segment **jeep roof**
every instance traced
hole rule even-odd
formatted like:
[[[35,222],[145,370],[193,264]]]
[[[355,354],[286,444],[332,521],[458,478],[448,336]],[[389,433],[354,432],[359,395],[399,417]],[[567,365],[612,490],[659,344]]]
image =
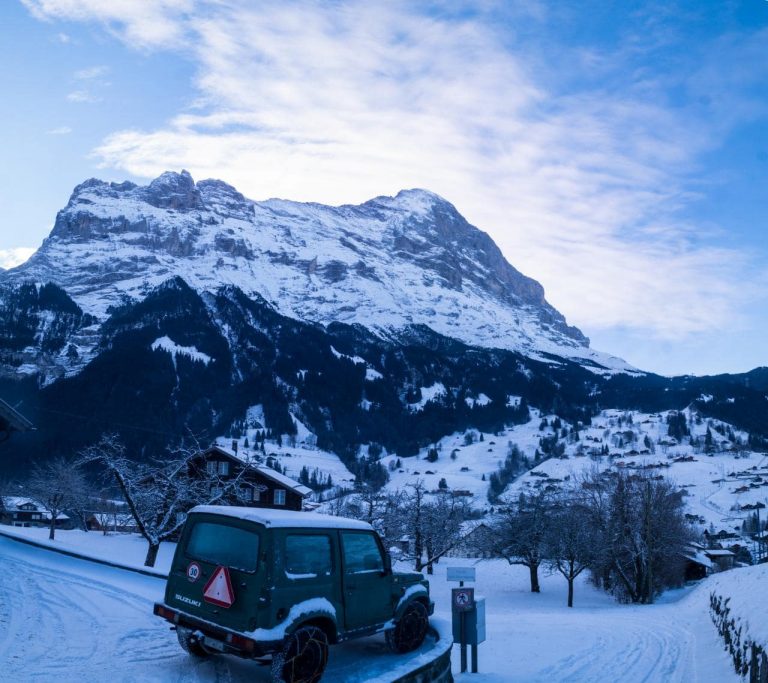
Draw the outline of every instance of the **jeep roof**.
[[[312,528],[362,530],[373,530],[372,526],[366,522],[312,512],[303,512],[265,508],[259,508],[228,506],[215,506],[201,505],[193,508],[189,513],[207,513],[230,517],[247,521],[258,523],[270,528]]]

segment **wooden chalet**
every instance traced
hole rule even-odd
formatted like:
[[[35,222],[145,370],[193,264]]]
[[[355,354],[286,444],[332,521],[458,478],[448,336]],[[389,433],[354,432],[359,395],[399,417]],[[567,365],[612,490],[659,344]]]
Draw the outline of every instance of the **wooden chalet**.
[[[305,500],[313,491],[293,479],[274,470],[260,463],[248,461],[239,456],[236,452],[215,444],[202,452],[194,462],[201,472],[205,471],[210,475],[216,475],[223,483],[235,478],[239,478],[236,494],[227,499],[225,503],[252,507],[283,509],[300,511],[304,508]]]
[[[49,527],[51,520],[51,513],[45,510],[41,504],[31,498],[10,496],[0,498],[0,523],[18,527]],[[73,528],[70,518],[65,513],[58,513],[55,523],[55,528]]]

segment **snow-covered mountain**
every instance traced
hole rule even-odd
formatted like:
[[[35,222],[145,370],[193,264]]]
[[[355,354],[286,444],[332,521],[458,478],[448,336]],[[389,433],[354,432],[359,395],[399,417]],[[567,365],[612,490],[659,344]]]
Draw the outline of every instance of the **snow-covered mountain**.
[[[702,413],[764,436],[768,405],[765,371],[711,378],[664,378],[636,371],[619,359],[590,350],[587,339],[546,302],[541,286],[512,268],[488,236],[467,223],[448,202],[417,189],[353,206],[332,207],[275,200],[252,202],[221,181],[193,182],[189,174],[165,173],[146,187],[90,181],[79,186],[40,249],[26,264],[0,274],[0,394],[40,427],[37,432],[13,439],[13,457],[0,456],[0,469],[27,470],[32,462],[58,452],[71,454],[106,432],[117,432],[138,457],[158,455],[191,430],[204,440],[241,433],[257,407],[262,428],[277,436],[309,433],[319,448],[338,454],[349,468],[358,467],[357,455],[366,444],[406,458],[449,434],[477,428],[490,434],[529,420],[529,407],[586,425],[601,409],[679,410],[706,394]]]
[[[65,290],[86,314],[103,321],[114,307],[142,300],[154,287],[177,275],[199,292],[216,290],[230,283],[249,295],[260,295],[284,316],[328,325],[333,321],[362,325],[385,338],[396,338],[418,324],[474,346],[512,350],[540,360],[552,355],[574,359],[599,372],[634,370],[620,359],[590,349],[589,340],[546,301],[542,285],[511,267],[490,237],[467,222],[449,202],[426,190],[405,190],[392,197],[378,197],[360,205],[335,207],[278,200],[253,202],[222,181],[209,179],[198,183],[186,172],[166,172],[146,186],[89,180],[76,187],[66,207],[58,215],[52,232],[29,262],[0,275],[0,283],[53,282]],[[86,333],[78,342],[80,365],[94,355]]]

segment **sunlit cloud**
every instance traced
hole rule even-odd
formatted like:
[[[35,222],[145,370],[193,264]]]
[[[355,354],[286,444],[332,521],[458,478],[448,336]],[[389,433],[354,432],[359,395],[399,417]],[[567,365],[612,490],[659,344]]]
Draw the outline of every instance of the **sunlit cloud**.
[[[469,220],[491,234],[514,266],[545,284],[549,300],[576,324],[594,329],[620,327],[642,330],[659,337],[678,339],[733,323],[764,282],[749,254],[702,240],[700,227],[679,219],[680,210],[697,199],[687,180],[700,155],[713,147],[730,124],[726,115],[668,108],[659,94],[665,84],[639,79],[620,90],[591,86],[575,91],[557,91],[555,73],[543,78],[522,44],[508,40],[481,11],[472,15],[426,14],[410,3],[206,2],[103,3],[96,0],[23,0],[39,18],[99,21],[131,47],[182,50],[197,62],[196,102],[157,130],[116,130],[93,153],[103,166],[150,178],[165,170],[187,168],[198,178],[219,177],[256,199],[274,196],[331,203],[355,203],[406,187],[427,187],[452,201]],[[730,68],[727,61],[716,55],[690,76],[690,88],[706,88]],[[592,69],[622,76],[622,55],[594,52],[574,54]],[[735,95],[728,106],[747,113],[755,104]],[[546,14],[537,3],[520,3],[535,18]],[[754,54],[755,44],[743,44],[739,57]]]
[[[7,269],[17,266],[25,262],[36,250],[35,248],[27,247],[17,247],[19,248],[4,249],[0,249],[0,268]]]
[[[72,133],[72,128],[67,126],[62,126],[47,131],[47,135],[68,135]]]

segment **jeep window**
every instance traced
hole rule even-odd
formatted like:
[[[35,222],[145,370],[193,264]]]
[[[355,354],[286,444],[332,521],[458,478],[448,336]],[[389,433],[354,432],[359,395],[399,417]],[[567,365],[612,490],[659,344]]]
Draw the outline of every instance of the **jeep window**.
[[[344,552],[345,573],[376,572],[384,571],[384,564],[381,551],[375,537],[371,534],[365,533],[342,533]]]
[[[259,536],[255,532],[240,528],[221,524],[206,522],[197,522],[192,528],[186,548],[186,555],[191,558],[247,572],[255,572],[258,564]]]
[[[287,577],[292,579],[313,578],[330,574],[332,569],[331,558],[331,546],[329,537],[322,535],[307,535],[292,534],[285,537],[285,572]]]

